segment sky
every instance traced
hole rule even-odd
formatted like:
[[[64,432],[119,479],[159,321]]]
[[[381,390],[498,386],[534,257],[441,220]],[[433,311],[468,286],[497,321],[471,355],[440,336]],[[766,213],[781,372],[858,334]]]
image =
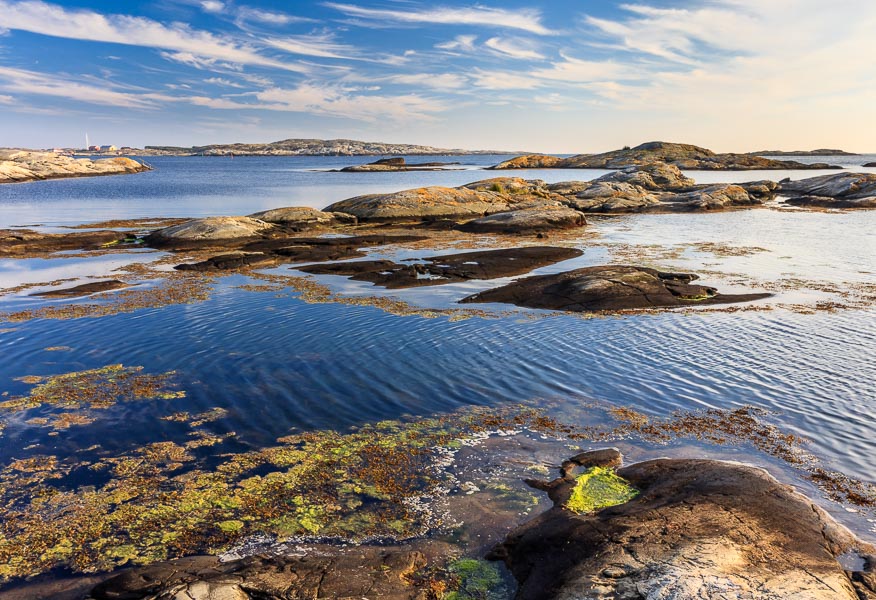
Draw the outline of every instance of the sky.
[[[455,0],[301,1],[219,0],[87,1],[0,0],[0,147],[82,147],[87,133],[92,143],[134,146],[274,141],[289,138],[345,138],[457,148],[573,153],[601,151],[656,140],[693,143],[720,151],[832,148],[876,153],[876,2],[872,0],[637,0],[463,1]]]

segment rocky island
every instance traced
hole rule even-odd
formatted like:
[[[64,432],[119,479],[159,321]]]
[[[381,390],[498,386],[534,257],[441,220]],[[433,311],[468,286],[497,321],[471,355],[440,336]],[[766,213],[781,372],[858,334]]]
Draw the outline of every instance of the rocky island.
[[[794,169],[837,169],[842,167],[822,163],[806,164],[794,161],[783,161],[766,158],[753,154],[716,153],[708,149],[689,144],[662,142],[658,141],[645,143],[632,148],[626,148],[598,154],[585,154],[564,158],[545,155],[530,155],[515,158],[490,167],[497,170],[529,168],[609,169],[618,169],[660,162],[676,166],[682,169],[693,170],[771,170]]]
[[[0,154],[0,183],[25,182],[39,180],[72,177],[81,177],[138,173],[152,169],[145,164],[126,157],[109,158],[100,160],[78,159],[52,152],[40,152],[12,149],[1,149]]]
[[[356,165],[342,168],[337,172],[370,172],[423,171],[446,170],[446,167],[461,164],[457,162],[437,162],[407,163],[404,157],[392,157],[378,160],[374,162],[362,165]]]

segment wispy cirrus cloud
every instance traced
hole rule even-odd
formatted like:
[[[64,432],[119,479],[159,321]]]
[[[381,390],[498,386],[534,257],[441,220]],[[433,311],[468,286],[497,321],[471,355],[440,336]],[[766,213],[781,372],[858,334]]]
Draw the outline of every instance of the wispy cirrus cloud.
[[[267,10],[244,6],[237,8],[236,15],[238,22],[254,22],[267,25],[280,26],[292,24],[307,23],[316,23],[316,19],[294,15],[288,13],[271,10]]]
[[[536,45],[527,40],[516,38],[507,38],[493,37],[484,42],[485,46],[500,55],[516,59],[521,59],[536,60],[545,58],[545,56],[536,50]]]
[[[82,78],[52,75],[26,70],[0,66],[0,90],[22,94],[28,94],[64,98],[85,103],[117,107],[148,109],[158,108],[158,101],[173,99],[159,94],[132,93],[115,89],[108,85],[82,83]]]
[[[328,2],[324,4],[349,16],[372,21],[411,24],[467,25],[521,30],[540,35],[551,35],[553,32],[543,25],[541,12],[536,9],[519,9],[515,10],[477,6],[469,8],[445,7],[438,7],[426,9],[383,9],[369,8],[351,4]]]
[[[445,50],[463,52],[473,52],[476,48],[475,41],[477,40],[477,36],[473,35],[458,35],[452,40],[436,44],[434,48]]]
[[[55,37],[156,48],[210,60],[245,65],[255,65],[299,72],[309,72],[308,68],[304,65],[280,61],[260,54],[253,46],[204,31],[195,30],[182,23],[163,24],[147,18],[122,15],[106,15],[88,10],[75,10],[37,0],[14,1],[0,0],[0,28],[25,31]]]

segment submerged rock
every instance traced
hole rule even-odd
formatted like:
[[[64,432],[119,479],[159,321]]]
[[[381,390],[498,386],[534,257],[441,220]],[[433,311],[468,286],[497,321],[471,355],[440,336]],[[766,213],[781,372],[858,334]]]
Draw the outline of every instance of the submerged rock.
[[[248,215],[248,217],[269,223],[280,224],[292,229],[302,230],[326,227],[342,224],[355,224],[357,220],[354,216],[341,213],[325,212],[312,208],[295,206],[278,208],[262,211]]]
[[[581,514],[568,507],[582,478],[619,466],[620,454],[615,451],[597,451],[603,455],[590,460],[587,452],[564,464],[563,476],[551,482],[531,482],[537,487],[548,491],[555,506],[513,532],[492,553],[491,558],[504,560],[520,584],[517,600],[573,599],[640,599],[685,600],[693,598],[852,600],[876,597],[876,549],[856,538],[811,501],[758,468],[712,460],[656,459],[617,469],[611,484],[636,491],[612,497],[606,507]],[[851,550],[863,557],[864,571],[846,572],[836,558]]]
[[[781,161],[748,154],[717,153],[695,145],[664,142],[648,142],[632,148],[626,148],[598,154],[584,154],[558,160],[552,164],[544,164],[539,168],[575,168],[622,169],[628,167],[659,162],[668,163],[683,169],[696,170],[765,170],[842,168],[823,163],[807,164],[794,161]],[[520,164],[537,163],[539,158],[532,156],[514,158]],[[494,169],[522,168],[511,165],[511,160],[495,166]]]
[[[785,201],[789,204],[801,206],[815,206],[831,208],[876,208],[876,174],[856,173],[839,173],[804,179],[796,181],[784,181],[780,183],[780,194],[791,197]]]
[[[385,260],[371,261],[358,261],[301,266],[297,269],[312,274],[346,275],[355,280],[368,281],[387,288],[401,288],[438,285],[476,279],[480,280],[514,276],[527,273],[536,268],[577,257],[583,254],[581,250],[569,248],[532,246],[528,247],[472,252],[425,258],[426,262],[404,265]]]
[[[117,157],[97,160],[79,159],[51,152],[39,152],[9,149],[0,151],[0,183],[21,182],[46,179],[73,177],[123,174],[136,173],[151,170],[151,167],[132,159],[124,157]]]
[[[61,234],[42,233],[27,229],[1,229],[0,234],[0,256],[20,256],[74,250],[95,250],[114,245],[130,239],[125,232],[106,230],[77,232]]]
[[[508,303],[523,307],[581,312],[655,308],[741,302],[765,298],[771,294],[721,295],[713,288],[689,283],[698,277],[692,274],[667,273],[644,267],[607,265],[582,268],[557,274],[528,277],[498,288],[484,291],[462,299],[461,303],[482,303],[489,302]]]
[[[129,284],[118,280],[107,280],[87,283],[67,288],[49,290],[32,294],[32,296],[45,297],[77,297],[129,287]]]
[[[303,556],[257,556],[221,563],[217,558],[204,556],[180,559],[130,570],[105,581],[94,588],[89,597],[94,600],[156,600],[160,599],[215,600],[285,600],[295,598],[381,598],[389,600],[425,600],[432,597],[430,588],[431,580],[425,569],[436,562],[421,551],[408,547],[360,546],[346,549],[333,547],[315,548]]]

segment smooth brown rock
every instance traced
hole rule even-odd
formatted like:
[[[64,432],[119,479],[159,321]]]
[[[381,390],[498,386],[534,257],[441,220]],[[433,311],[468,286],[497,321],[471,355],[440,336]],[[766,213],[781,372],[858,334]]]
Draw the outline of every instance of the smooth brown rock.
[[[127,240],[129,235],[123,232],[107,230],[77,232],[61,234],[42,233],[27,229],[2,229],[0,233],[0,256],[20,256],[74,250],[95,250]]]
[[[873,547],[857,539],[811,501],[758,468],[713,460],[656,459],[617,469],[617,473],[640,491],[636,499],[588,514],[575,514],[562,506],[574,485],[575,477],[562,477],[552,482],[540,482],[536,487],[548,490],[556,506],[511,533],[493,552],[491,557],[504,560],[520,584],[517,600],[622,600],[758,599],[855,600],[876,598],[876,559]],[[836,557],[853,550],[864,558],[865,571],[845,572]]]
[[[433,187],[419,188],[386,194],[371,194],[352,198],[335,203],[326,208],[326,212],[342,212],[356,216],[360,221],[367,222],[381,221],[385,222],[462,217],[471,218],[509,209],[509,197],[493,192],[479,192],[464,188]]]
[[[77,297],[129,287],[129,284],[118,280],[108,280],[106,281],[91,282],[68,288],[49,290],[32,294],[32,296],[55,298],[56,297]]]
[[[262,237],[276,226],[273,224],[249,217],[228,217],[222,216],[193,219],[184,223],[164,228],[153,232],[144,238],[145,242],[150,246],[159,248],[189,243],[207,243],[222,242],[230,240],[244,240]]]
[[[584,214],[577,210],[555,203],[534,207],[489,215],[462,224],[459,229],[466,232],[481,233],[529,234],[559,230],[573,229],[586,226],[586,220]]]
[[[175,266],[176,270],[193,271],[201,271],[230,270],[251,267],[318,261],[339,260],[364,256],[363,247],[418,241],[426,239],[420,236],[405,236],[365,235],[367,236],[314,238],[284,237],[257,239],[238,244],[231,244],[233,251],[218,255],[196,263],[186,263]]]
[[[340,224],[356,224],[355,216],[321,211],[308,207],[299,207],[295,206],[271,209],[251,214],[247,217],[270,223],[280,224],[290,229],[303,230],[334,226]]]
[[[534,269],[580,256],[584,253],[579,249],[551,247],[530,246],[519,248],[471,252],[424,258],[428,262],[405,265],[385,260],[371,261],[355,261],[301,266],[299,270],[313,274],[345,275],[355,280],[368,281],[387,288],[403,288],[439,285],[470,280],[479,280],[513,276],[527,273]]]
[[[488,290],[462,299],[461,303],[484,303],[489,302],[508,303],[523,307],[581,312],[604,311],[672,307],[741,302],[764,298],[771,294],[722,295],[710,287],[690,284],[698,276],[691,274],[667,273],[644,267],[608,265],[582,268],[557,274],[528,277],[498,288]]]

